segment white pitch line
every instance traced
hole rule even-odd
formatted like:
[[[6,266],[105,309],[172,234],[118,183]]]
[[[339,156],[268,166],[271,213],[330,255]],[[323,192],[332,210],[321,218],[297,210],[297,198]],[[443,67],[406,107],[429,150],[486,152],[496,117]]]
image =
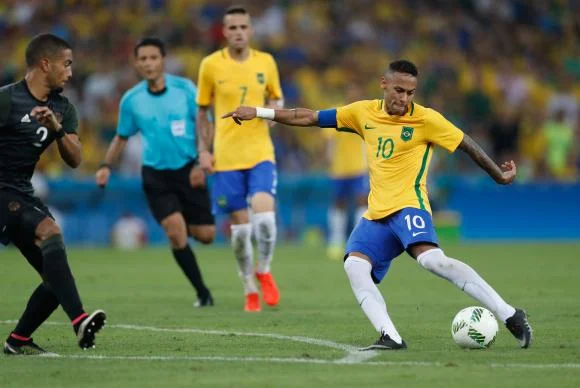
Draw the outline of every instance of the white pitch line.
[[[247,362],[270,363],[297,364],[316,364],[341,365],[354,364],[351,362],[346,362],[342,360],[314,359],[304,358],[262,357],[212,356],[117,356],[95,355],[58,355],[54,353],[38,357],[46,358],[67,359],[109,360],[148,361],[207,361],[230,362]],[[570,363],[564,364],[503,364],[492,363],[483,366],[499,369],[580,369],[580,364],[574,364]],[[423,361],[373,361],[369,362],[360,363],[359,366],[397,366],[430,367],[445,367],[446,363]],[[481,367],[481,364],[460,364],[459,367]]]
[[[239,336],[270,338],[285,341],[290,341],[297,342],[345,351],[347,354],[342,358],[336,361],[342,364],[353,364],[360,363],[373,358],[380,354],[376,351],[368,351],[362,352],[356,347],[351,345],[338,343],[331,341],[302,336],[293,336],[270,333],[242,332],[217,330],[209,330],[190,328],[163,328],[144,326],[121,324],[115,325],[107,325],[108,328],[113,328],[140,331],[160,332],[181,333],[189,333],[211,335],[226,336],[230,335]],[[44,325],[69,325],[68,323],[58,322],[45,322]],[[12,324],[18,321],[0,321],[0,323]]]
[[[107,325],[108,328],[113,328],[140,331],[181,333],[189,333],[226,336],[231,335],[251,337],[259,337],[298,342],[346,351],[348,353],[344,358],[333,360],[309,358],[260,357],[212,356],[118,356],[96,355],[61,355],[50,353],[41,357],[48,358],[73,359],[106,360],[160,361],[204,361],[282,363],[295,364],[332,364],[336,365],[357,364],[375,366],[408,366],[441,367],[446,366],[446,363],[427,361],[366,361],[381,354],[377,351],[359,351],[357,347],[331,341],[302,336],[293,336],[270,333],[237,332],[217,330],[207,330],[191,328],[163,328],[121,324],[117,325]],[[580,369],[580,364],[576,363],[550,364],[525,364],[511,363],[505,364],[491,363],[484,366],[500,369]],[[57,322],[45,322],[46,325],[61,326],[69,325],[69,323]],[[0,324],[14,324],[18,321],[10,320],[0,321]],[[462,364],[461,367],[482,366],[471,364]]]

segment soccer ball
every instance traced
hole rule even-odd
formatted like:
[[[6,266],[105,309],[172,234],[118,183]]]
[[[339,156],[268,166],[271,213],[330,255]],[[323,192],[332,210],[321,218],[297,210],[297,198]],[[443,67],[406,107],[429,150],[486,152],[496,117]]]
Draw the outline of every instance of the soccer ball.
[[[476,349],[482,349],[489,348],[495,341],[498,331],[498,325],[495,316],[488,310],[482,307],[472,306],[464,309],[457,313],[452,322],[451,331],[453,339],[461,348]]]

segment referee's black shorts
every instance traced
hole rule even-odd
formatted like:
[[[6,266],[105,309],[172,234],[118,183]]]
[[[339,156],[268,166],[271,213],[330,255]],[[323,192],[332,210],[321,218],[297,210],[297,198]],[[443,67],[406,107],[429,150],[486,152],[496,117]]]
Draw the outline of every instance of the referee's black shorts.
[[[159,223],[168,216],[176,212],[180,212],[184,217],[187,225],[214,225],[214,217],[211,210],[209,194],[207,187],[191,187],[189,180],[189,174],[194,164],[192,162],[179,169],[175,170],[159,170],[146,166],[142,167],[143,188],[150,208],[156,220]]]

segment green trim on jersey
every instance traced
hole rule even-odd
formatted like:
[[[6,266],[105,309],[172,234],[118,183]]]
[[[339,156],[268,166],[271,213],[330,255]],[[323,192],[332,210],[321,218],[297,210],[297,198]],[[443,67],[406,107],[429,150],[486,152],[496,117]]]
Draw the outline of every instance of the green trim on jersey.
[[[411,111],[409,115],[410,116],[412,116],[414,112],[414,104],[412,101],[411,106]]]
[[[419,205],[421,210],[426,210],[420,188],[420,185],[423,175],[425,172],[427,166],[427,162],[429,153],[431,147],[431,143],[429,143],[426,148],[422,161],[421,167],[415,181],[415,191],[418,199]]]
[[[6,125],[9,118],[12,103],[11,98],[11,88],[7,87],[0,89],[0,128]]]
[[[380,101],[379,111],[380,110],[384,109],[383,108],[383,99],[378,100]]]

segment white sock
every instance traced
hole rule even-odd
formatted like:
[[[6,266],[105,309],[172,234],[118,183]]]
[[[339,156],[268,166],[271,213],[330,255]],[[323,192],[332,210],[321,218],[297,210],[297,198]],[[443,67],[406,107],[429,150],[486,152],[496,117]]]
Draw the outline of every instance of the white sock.
[[[400,344],[402,340],[388,314],[386,304],[380,292],[372,280],[371,275],[372,266],[369,262],[361,258],[350,256],[345,260],[344,267],[350,282],[351,286],[357,300],[363,311],[375,328],[381,335],[385,333],[389,335],[391,339]]]
[[[231,225],[231,235],[233,251],[237,261],[239,270],[239,275],[243,283],[245,294],[256,293],[258,290],[254,281],[253,264],[253,250],[251,238],[252,236],[252,227],[250,223],[244,224]]]
[[[355,212],[355,220],[354,222],[356,223],[362,218],[364,214],[367,210],[367,207],[365,206],[358,206]]]
[[[441,249],[435,248],[422,253],[417,257],[417,261],[422,267],[439,276],[450,281],[486,307],[504,322],[515,313],[515,308],[505,302],[497,292],[472,268],[466,264],[458,260],[447,257]]]
[[[270,211],[253,214],[251,220],[256,238],[258,251],[257,273],[265,273],[270,272],[270,268],[273,256],[276,239],[277,230],[275,212]]]
[[[331,207],[328,212],[327,219],[328,217],[329,233],[329,245],[333,245],[340,246],[344,245],[345,241],[347,222],[347,214],[345,210],[333,207]]]

